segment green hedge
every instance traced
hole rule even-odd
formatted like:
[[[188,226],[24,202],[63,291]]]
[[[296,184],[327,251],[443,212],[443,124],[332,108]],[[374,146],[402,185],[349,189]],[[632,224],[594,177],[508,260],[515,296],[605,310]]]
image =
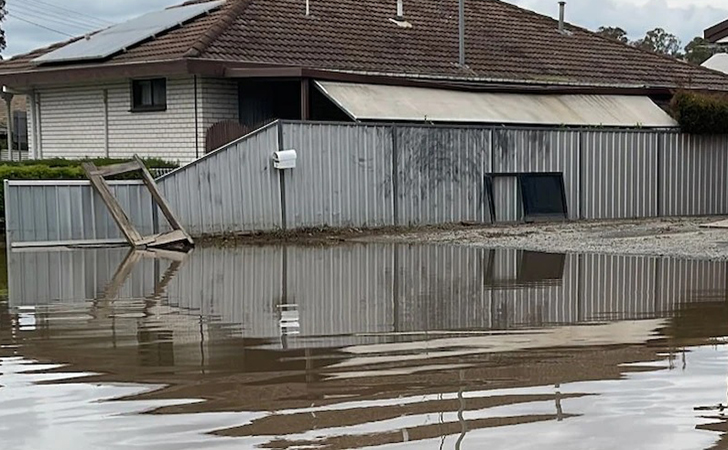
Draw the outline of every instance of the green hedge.
[[[724,95],[707,94],[695,92],[683,91],[679,91],[674,95],[671,105],[674,117],[678,122],[683,132],[694,134],[724,134],[728,133],[728,98]]]
[[[103,166],[127,162],[131,159],[102,158],[88,159],[72,159],[54,158],[50,159],[17,161],[1,161],[0,165],[17,167],[18,166],[31,166],[42,165],[55,168],[64,167],[80,167],[83,162],[92,162],[98,166]],[[143,161],[148,168],[176,168],[180,166],[175,163],[156,158],[144,158]]]
[[[99,159],[72,160],[62,159],[34,160],[15,162],[6,161],[0,162],[0,180],[3,180],[0,184],[0,217],[4,220],[5,214],[4,189],[4,180],[83,180],[87,178],[80,163],[87,162],[92,162],[98,166],[103,166],[125,162],[129,160],[103,158]],[[179,165],[158,159],[151,158],[142,160],[148,168],[175,168]],[[140,178],[138,173],[134,172],[116,176],[112,179],[136,179]]]

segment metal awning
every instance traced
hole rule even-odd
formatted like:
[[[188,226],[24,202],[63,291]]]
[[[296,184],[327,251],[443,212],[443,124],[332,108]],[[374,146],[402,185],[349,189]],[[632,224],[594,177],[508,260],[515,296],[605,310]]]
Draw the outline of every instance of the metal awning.
[[[648,97],[623,95],[588,95],[574,94],[560,95],[472,92],[430,88],[316,81],[317,88],[351,117],[356,120],[475,123],[538,125],[598,126],[619,127],[646,127],[655,128],[676,127],[677,123]]]

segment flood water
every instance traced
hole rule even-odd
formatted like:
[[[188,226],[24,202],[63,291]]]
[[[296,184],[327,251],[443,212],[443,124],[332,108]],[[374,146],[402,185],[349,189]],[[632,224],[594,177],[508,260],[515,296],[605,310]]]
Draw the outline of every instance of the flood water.
[[[7,258],[9,290],[0,302],[0,449],[342,449],[371,447],[401,449],[715,449],[728,447],[728,421],[720,405],[726,405],[728,365],[728,263],[667,258],[553,254],[443,246],[361,244],[330,247],[199,248],[186,257],[172,253],[131,252],[123,248],[10,252]]]

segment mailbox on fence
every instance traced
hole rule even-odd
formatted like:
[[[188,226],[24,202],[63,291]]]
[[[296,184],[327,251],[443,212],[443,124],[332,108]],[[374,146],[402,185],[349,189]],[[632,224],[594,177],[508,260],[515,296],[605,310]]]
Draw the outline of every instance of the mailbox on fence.
[[[274,168],[281,170],[288,169],[292,169],[296,167],[297,155],[296,150],[286,150],[282,151],[274,152],[273,155]]]

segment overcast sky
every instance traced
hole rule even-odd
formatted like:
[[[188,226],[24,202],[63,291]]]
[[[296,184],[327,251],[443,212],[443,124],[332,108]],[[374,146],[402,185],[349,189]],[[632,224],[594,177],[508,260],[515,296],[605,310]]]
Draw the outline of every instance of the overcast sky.
[[[4,53],[5,57],[26,52],[65,39],[70,35],[78,35],[101,27],[105,24],[122,21],[138,15],[182,2],[181,0],[7,0],[8,16],[4,24],[8,46]],[[595,29],[602,25],[623,27],[634,40],[644,35],[646,31],[659,26],[677,35],[686,45],[694,36],[701,35],[704,29],[728,17],[728,0],[569,0],[567,6],[567,20],[590,29]],[[514,4],[556,17],[558,11],[557,0],[510,0]],[[312,2],[329,0],[311,0]]]

